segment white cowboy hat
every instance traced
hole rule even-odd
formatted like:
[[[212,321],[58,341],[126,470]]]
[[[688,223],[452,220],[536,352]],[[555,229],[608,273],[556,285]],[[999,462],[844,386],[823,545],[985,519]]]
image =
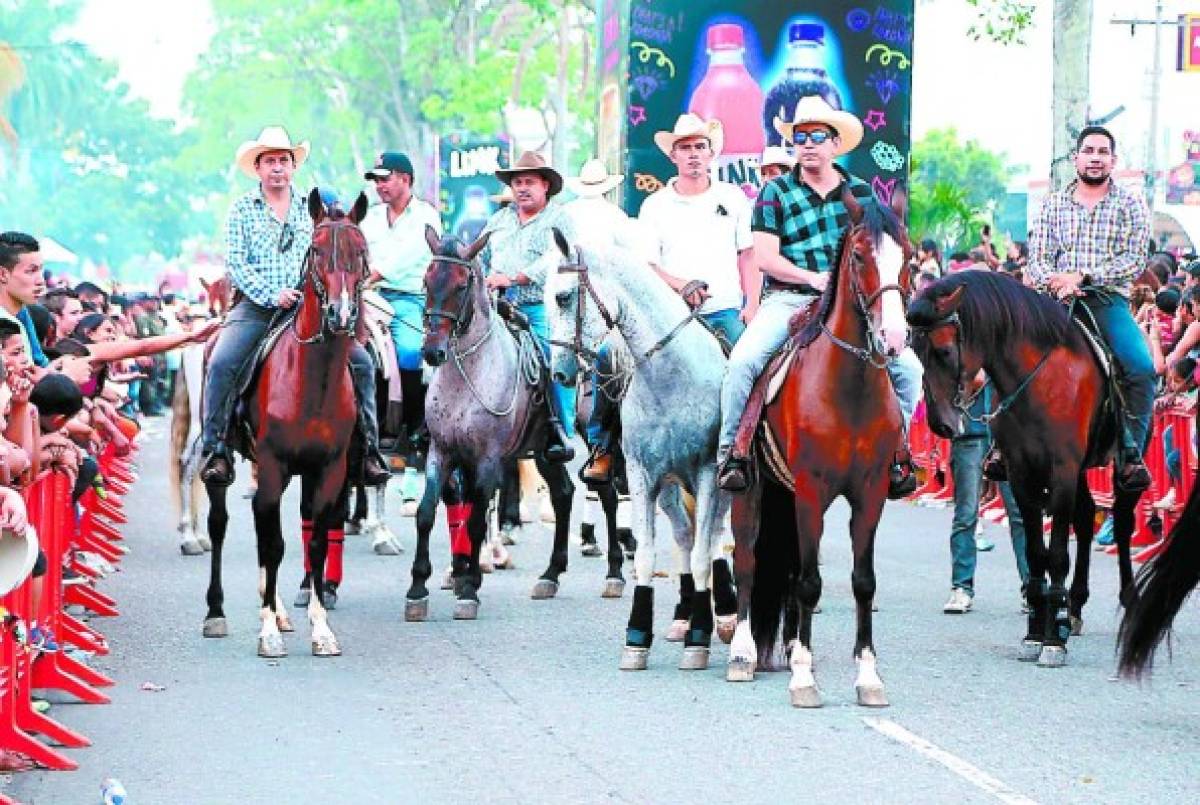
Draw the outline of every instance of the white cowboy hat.
[[[702,136],[708,139],[714,155],[719,155],[723,146],[723,126],[719,120],[706,121],[693,113],[687,113],[679,116],[672,131],[660,131],[654,134],[654,142],[666,155],[670,156],[673,146],[678,140],[690,137]]]
[[[495,171],[495,176],[506,185],[510,185],[513,178],[517,175],[523,173],[537,173],[549,182],[548,197],[552,197],[560,192],[563,186],[563,177],[548,162],[542,155],[532,151],[525,151],[516,162],[508,168]]]
[[[34,528],[30,525],[22,534],[7,528],[0,531],[0,595],[6,595],[26,580],[32,571],[38,555],[38,538]]]
[[[610,175],[603,161],[595,157],[586,161],[581,169],[578,177],[568,177],[565,181],[567,188],[579,197],[597,197],[603,195],[619,185],[625,179],[623,174]]]
[[[771,165],[778,165],[790,170],[795,166],[795,161],[785,148],[778,146],[768,146],[763,152],[759,164],[763,167]]]
[[[237,149],[235,161],[238,167],[250,178],[257,179],[258,175],[255,170],[255,161],[261,154],[271,151],[290,151],[293,155],[297,168],[305,161],[310,149],[308,140],[298,144],[293,144],[286,129],[280,126],[268,126],[263,129],[256,140],[246,141]]]
[[[791,143],[795,127],[807,123],[820,123],[830,127],[838,134],[839,142],[835,155],[842,155],[854,149],[862,141],[864,132],[862,122],[851,113],[833,109],[823,97],[811,94],[800,99],[790,122],[783,118],[784,109],[774,118],[774,126],[785,142]]]

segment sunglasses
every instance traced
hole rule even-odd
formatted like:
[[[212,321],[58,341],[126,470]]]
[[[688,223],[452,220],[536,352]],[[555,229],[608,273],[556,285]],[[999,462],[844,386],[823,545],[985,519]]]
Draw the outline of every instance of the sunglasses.
[[[820,145],[833,138],[834,135],[830,132],[825,130],[808,131],[800,130],[795,130],[792,137],[793,143],[797,145],[803,145],[810,141],[815,145]]]
[[[294,243],[295,235],[294,229],[290,223],[285,222],[282,228],[280,238],[278,245],[278,252],[283,253],[288,252]]]

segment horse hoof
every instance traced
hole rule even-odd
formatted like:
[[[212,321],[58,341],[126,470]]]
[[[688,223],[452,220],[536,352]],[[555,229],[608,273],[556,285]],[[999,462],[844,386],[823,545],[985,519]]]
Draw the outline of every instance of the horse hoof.
[[[1069,619],[1070,623],[1070,636],[1079,636],[1083,634],[1083,621],[1081,617],[1071,615]]]
[[[362,523],[358,520],[351,520],[346,522],[344,528],[344,535],[349,536],[354,536],[362,534]]]
[[[516,541],[513,535],[513,528],[501,528],[499,532],[500,539],[503,545],[508,546],[512,546],[516,544]]]
[[[260,636],[258,640],[258,645],[257,652],[259,657],[268,658],[281,658],[287,655],[286,648],[281,634],[272,634],[264,637]]]
[[[414,600],[406,600],[404,616],[406,622],[423,622],[427,620],[429,611],[429,606],[428,597]]]
[[[1018,659],[1023,662],[1033,662],[1039,659],[1042,649],[1042,643],[1038,641],[1028,640],[1022,640]]]
[[[715,626],[717,635],[721,642],[727,645],[731,643],[738,622],[736,614],[727,616],[717,616]]]
[[[623,671],[642,671],[647,669],[648,657],[649,648],[644,648],[625,645],[623,648],[619,664],[619,669]]]
[[[585,542],[581,548],[581,555],[585,557],[601,557],[603,553],[599,545],[594,542]]]
[[[452,617],[456,620],[473,620],[477,619],[479,607],[479,600],[461,599],[456,601]]]
[[[285,612],[276,613],[276,619],[277,627],[280,632],[287,633],[294,632],[294,626]]]
[[[213,547],[210,538],[206,535],[197,535],[197,541],[201,547],[206,552],[211,552]]]
[[[294,600],[293,605],[296,608],[307,608],[311,600],[311,589],[306,587],[299,590]]]
[[[1064,646],[1044,645],[1041,650],[1040,655],[1037,659],[1037,666],[1047,668],[1056,668],[1065,666],[1067,662],[1067,651]]]
[[[327,635],[323,637],[315,638],[311,641],[312,651],[312,655],[320,657],[332,657],[341,655],[340,647],[336,639],[333,635]]]
[[[402,503],[400,511],[401,516],[406,517],[415,517],[418,509],[418,502],[413,499],[405,499]]]
[[[856,686],[857,699],[860,706],[869,707],[885,707],[889,706],[883,686]]]
[[[708,667],[709,655],[710,651],[708,647],[702,646],[685,646],[678,668],[681,670],[706,670]]]
[[[689,627],[689,621],[685,619],[673,620],[665,635],[665,640],[672,642],[683,642]]]
[[[727,663],[726,678],[727,682],[754,682],[755,666],[753,660],[731,658]]]
[[[820,708],[823,704],[819,690],[814,684],[813,686],[789,688],[789,694],[792,707],[799,708]]]
[[[616,599],[622,598],[626,583],[623,579],[606,579],[601,598]]]
[[[376,555],[385,556],[394,556],[399,555],[402,551],[401,547],[391,539],[386,538],[377,539],[373,544],[373,550]]]
[[[203,626],[203,636],[206,638],[223,638],[228,636],[227,620],[223,617],[205,619]]]
[[[324,595],[322,596],[323,600],[322,602],[325,609],[331,611],[336,609],[338,597],[336,589],[331,587],[327,586]]]
[[[196,539],[188,539],[180,542],[180,550],[182,555],[187,556],[196,556],[204,554],[204,549]]]
[[[559,583],[548,579],[538,579],[533,588],[531,596],[533,600],[540,600],[551,599],[555,597],[559,587]]]

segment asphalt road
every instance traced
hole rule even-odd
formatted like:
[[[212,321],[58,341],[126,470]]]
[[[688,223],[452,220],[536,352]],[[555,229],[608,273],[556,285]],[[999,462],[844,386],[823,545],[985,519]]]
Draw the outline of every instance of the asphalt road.
[[[407,624],[402,617],[414,536],[411,519],[388,517],[407,549],[401,557],[378,557],[363,537],[347,538],[346,581],[332,622],[345,656],[326,660],[310,656],[304,615],[294,610],[298,632],[286,636],[291,656],[274,663],[256,658],[256,567],[250,507],[236,495],[225,561],[229,638],[209,641],[200,636],[208,561],[181,557],[166,500],[164,420],[155,420],[141,460],[142,477],[127,501],[129,558],[104,587],[122,606],[120,619],[91,621],[108,636],[114,652],[93,664],[119,681],[107,707],[57,702],[50,715],[92,737],[94,747],[71,751],[80,771],[24,773],[0,785],[0,792],[28,803],[98,803],[102,778],[119,777],[133,805],[157,803],[335,803],[856,802],[1197,802],[1200,798],[1200,608],[1193,603],[1179,621],[1173,662],[1162,662],[1151,684],[1141,687],[1112,678],[1116,604],[1116,562],[1102,554],[1095,563],[1084,637],[1072,640],[1068,668],[1043,670],[1015,660],[1022,631],[1017,578],[1004,531],[989,525],[997,550],[980,556],[975,611],[950,617],[940,611],[949,590],[948,512],[890,503],[879,532],[876,642],[892,707],[870,712],[854,704],[853,619],[845,509],[838,505],[827,515],[823,608],[815,627],[816,673],[827,703],[820,711],[798,711],[788,706],[787,674],[761,674],[752,685],[724,682],[725,646],[715,646],[710,671],[678,672],[679,645],[656,640],[646,673],[616,670],[632,585],[621,602],[600,599],[604,560],[581,558],[575,545],[558,599],[532,602],[528,593],[547,556],[550,533],[537,523],[526,527],[514,552],[519,567],[485,578],[479,621],[453,622],[451,593],[433,592],[430,623]],[[295,489],[288,505],[284,598],[290,599],[300,575]],[[669,623],[674,583],[658,579],[656,626],[660,635]],[[448,555],[443,525],[434,538],[435,558]],[[660,566],[670,565],[666,537],[659,544]],[[161,692],[143,691],[143,682],[166,686]]]

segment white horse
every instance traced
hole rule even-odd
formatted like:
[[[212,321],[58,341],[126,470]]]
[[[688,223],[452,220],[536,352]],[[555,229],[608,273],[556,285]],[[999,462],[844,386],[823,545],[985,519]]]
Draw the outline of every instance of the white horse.
[[[690,531],[676,529],[676,541],[688,559],[695,586],[680,668],[690,670],[706,669],[713,628],[711,577],[713,561],[719,558],[718,532],[730,502],[716,485],[716,452],[720,412],[719,394],[726,360],[716,339],[690,312],[683,300],[630,251],[618,248],[602,253],[587,247],[571,250],[565,238],[556,231],[556,241],[565,258],[557,273],[548,278],[545,289],[545,309],[553,330],[552,370],[556,382],[573,383],[578,374],[580,357],[592,357],[608,334],[618,329],[628,348],[624,367],[618,369],[629,381],[622,405],[622,442],[632,503],[632,530],[637,541],[634,598],[620,665],[623,670],[645,670],[652,637],[656,502],[670,515],[681,497],[672,486],[695,499]]]

